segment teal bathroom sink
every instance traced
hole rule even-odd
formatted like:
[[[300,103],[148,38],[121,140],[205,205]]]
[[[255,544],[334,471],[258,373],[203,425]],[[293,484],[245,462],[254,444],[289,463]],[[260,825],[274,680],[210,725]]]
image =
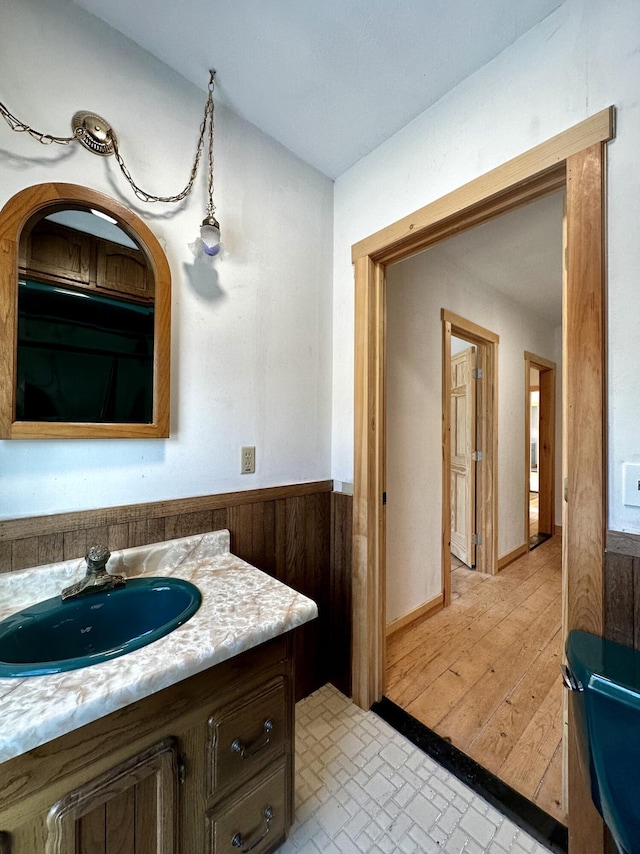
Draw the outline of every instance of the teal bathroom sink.
[[[172,577],[142,577],[128,580],[125,586],[98,592],[93,592],[63,601],[59,596],[37,603],[0,621],[0,677],[19,677],[43,675],[73,670],[112,659],[142,647],[168,634],[192,617],[201,604],[201,593],[193,583]]]

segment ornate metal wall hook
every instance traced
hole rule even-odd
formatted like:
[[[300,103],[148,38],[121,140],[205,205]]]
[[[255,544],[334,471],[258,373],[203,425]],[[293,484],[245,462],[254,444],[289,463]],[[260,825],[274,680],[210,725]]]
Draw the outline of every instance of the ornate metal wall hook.
[[[114,141],[117,145],[117,139],[115,133],[110,125],[104,118],[90,111],[79,111],[74,114],[71,122],[75,138],[88,150],[101,156],[109,156],[114,154]]]

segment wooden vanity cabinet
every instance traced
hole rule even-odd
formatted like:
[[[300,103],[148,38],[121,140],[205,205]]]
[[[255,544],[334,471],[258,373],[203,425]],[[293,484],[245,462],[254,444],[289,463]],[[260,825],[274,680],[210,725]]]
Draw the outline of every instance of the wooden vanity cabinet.
[[[293,816],[293,719],[294,708],[290,637],[284,635],[9,761],[0,767],[0,854],[234,854],[250,850],[255,854],[269,854],[283,842]]]

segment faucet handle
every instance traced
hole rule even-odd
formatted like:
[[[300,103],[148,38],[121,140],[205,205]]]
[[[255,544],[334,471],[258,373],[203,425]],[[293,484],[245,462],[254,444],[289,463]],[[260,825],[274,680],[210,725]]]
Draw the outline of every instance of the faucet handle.
[[[87,552],[85,558],[88,570],[94,572],[104,571],[111,554],[107,547],[103,545],[98,544],[92,546]]]

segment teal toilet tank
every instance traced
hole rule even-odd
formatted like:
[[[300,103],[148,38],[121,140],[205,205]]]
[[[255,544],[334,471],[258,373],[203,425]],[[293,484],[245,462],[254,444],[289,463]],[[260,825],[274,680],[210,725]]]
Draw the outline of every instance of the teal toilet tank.
[[[570,631],[566,645],[567,662],[577,687],[573,694],[579,747],[583,769],[590,782],[592,798],[623,854],[640,854],[640,652],[582,631]]]

